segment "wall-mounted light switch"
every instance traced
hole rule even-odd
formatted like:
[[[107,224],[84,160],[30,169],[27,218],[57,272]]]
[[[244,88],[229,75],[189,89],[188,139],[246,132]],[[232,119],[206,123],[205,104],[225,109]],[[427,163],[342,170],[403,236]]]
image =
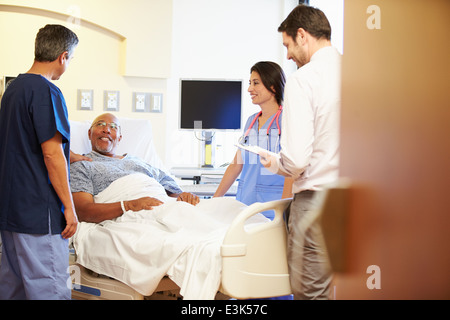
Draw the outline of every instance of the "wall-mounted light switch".
[[[162,94],[160,93],[152,93],[151,96],[151,102],[150,111],[153,112],[162,112]]]
[[[93,90],[85,89],[78,89],[78,110],[93,110]]]
[[[132,104],[134,113],[135,112],[149,112],[150,108],[150,93],[140,92],[133,92],[133,100]]]
[[[144,94],[136,94],[136,98],[135,105],[136,110],[143,111],[145,110],[146,101],[146,95]]]
[[[105,90],[104,93],[104,110],[107,111],[119,111],[119,91],[109,91]]]
[[[163,98],[162,93],[137,92],[133,92],[133,100],[132,104],[134,112],[158,112],[158,113],[162,112],[162,108]]]

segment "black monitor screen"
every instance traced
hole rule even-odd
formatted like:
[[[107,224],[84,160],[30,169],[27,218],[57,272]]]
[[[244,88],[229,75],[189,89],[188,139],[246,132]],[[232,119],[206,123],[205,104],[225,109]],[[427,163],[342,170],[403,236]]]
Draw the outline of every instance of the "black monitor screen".
[[[196,129],[200,128],[198,121],[201,121],[201,129],[240,129],[241,125],[241,95],[242,81],[228,80],[193,80],[181,79],[181,92],[180,129]]]

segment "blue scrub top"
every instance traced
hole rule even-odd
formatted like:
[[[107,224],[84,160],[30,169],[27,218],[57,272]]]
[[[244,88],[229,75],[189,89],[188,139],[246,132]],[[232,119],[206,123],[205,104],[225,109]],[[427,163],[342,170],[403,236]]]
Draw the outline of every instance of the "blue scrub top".
[[[63,214],[63,206],[50,182],[44,161],[41,144],[50,139],[59,131],[63,138],[64,153],[69,165],[69,148],[70,130],[66,103],[60,90],[53,84],[42,76],[34,74],[21,74],[9,85],[2,98],[0,112],[0,230],[22,233],[33,234],[61,233],[64,229],[66,224]],[[51,230],[49,230],[49,217],[51,221]]]
[[[243,168],[239,180],[236,199],[248,205],[257,202],[264,202],[281,199],[284,183],[284,177],[271,172],[262,166],[258,155],[241,149],[241,153],[243,161]],[[244,142],[245,145],[257,145],[263,148],[277,153],[280,151],[277,122],[276,118],[271,124],[269,138],[267,135],[267,129],[275,114],[267,120],[258,132],[258,119],[254,124]],[[259,114],[257,113],[249,117],[243,131],[246,132],[252,121]],[[271,220],[274,216],[274,211],[267,211],[262,213]],[[281,129],[282,112],[279,118],[279,124]]]

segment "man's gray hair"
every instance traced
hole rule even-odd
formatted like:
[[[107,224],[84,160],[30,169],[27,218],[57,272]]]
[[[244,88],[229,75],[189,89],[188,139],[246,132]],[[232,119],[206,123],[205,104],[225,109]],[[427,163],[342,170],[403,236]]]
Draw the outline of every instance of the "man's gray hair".
[[[79,40],[76,34],[69,29],[61,25],[51,25],[49,24],[39,30],[36,37],[35,44],[35,60],[41,62],[51,62],[56,60],[63,52],[67,51],[70,56],[77,45]]]

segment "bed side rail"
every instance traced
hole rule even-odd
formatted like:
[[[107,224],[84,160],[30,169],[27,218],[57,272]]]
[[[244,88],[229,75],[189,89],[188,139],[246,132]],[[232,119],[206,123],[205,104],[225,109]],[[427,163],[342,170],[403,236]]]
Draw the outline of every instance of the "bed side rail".
[[[221,247],[222,263],[222,284],[221,291],[230,296],[238,299],[259,298],[287,295],[291,293],[288,270],[286,250],[287,241],[286,226],[282,215],[293,199],[283,199],[262,203],[254,203],[241,212],[233,221],[225,237]],[[275,210],[275,220],[249,228],[245,226],[246,220],[256,214],[268,210]]]

